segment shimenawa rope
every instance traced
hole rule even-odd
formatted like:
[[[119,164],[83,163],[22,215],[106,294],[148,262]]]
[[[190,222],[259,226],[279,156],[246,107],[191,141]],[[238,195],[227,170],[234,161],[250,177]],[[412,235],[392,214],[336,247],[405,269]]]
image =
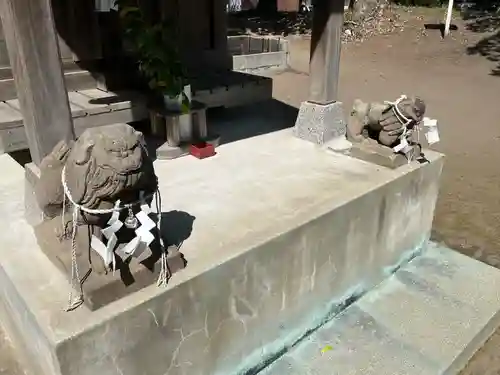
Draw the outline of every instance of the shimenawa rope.
[[[63,203],[62,220],[63,231],[65,231],[65,222],[66,198],[73,205],[72,220],[71,245],[72,254],[71,283],[68,306],[66,311],[71,311],[77,308],[83,303],[84,299],[81,279],[78,268],[76,253],[76,247],[77,223],[80,215],[80,211],[91,214],[98,215],[110,214],[128,209],[140,204],[156,195],[156,208],[158,217],[157,224],[157,229],[161,234],[161,198],[158,190],[154,193],[144,197],[137,201],[122,205],[116,205],[112,208],[108,209],[91,209],[77,203],[73,199],[66,182],[65,167],[63,167],[61,175],[61,180],[64,191]],[[166,250],[160,234],[160,245],[162,252],[160,262],[160,272],[157,284],[159,286],[165,286],[170,276],[170,271],[168,267]],[[79,288],[80,294],[77,298],[73,299],[73,287]]]

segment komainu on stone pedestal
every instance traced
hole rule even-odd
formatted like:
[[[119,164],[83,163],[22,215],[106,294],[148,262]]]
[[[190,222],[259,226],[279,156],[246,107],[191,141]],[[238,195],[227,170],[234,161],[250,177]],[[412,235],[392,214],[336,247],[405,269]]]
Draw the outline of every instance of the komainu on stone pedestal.
[[[347,127],[347,139],[353,143],[353,148],[359,155],[359,152],[392,159],[391,163],[396,163],[397,155],[404,156],[407,162],[420,157],[421,147],[414,136],[424,117],[426,107],[424,102],[419,98],[408,98],[404,95],[394,102],[376,103],[366,103],[358,99],[354,103]]]
[[[69,307],[77,307],[83,300],[92,310],[150,284],[159,277],[165,281],[169,274],[185,266],[181,254],[175,251],[167,253],[163,246],[158,222],[161,217],[161,208],[159,203],[158,184],[151,159],[148,155],[142,133],[136,131],[127,124],[116,124],[88,129],[74,142],[61,141],[48,156],[44,158],[40,166],[40,178],[35,188],[38,203],[45,216],[45,221],[34,229],[41,249],[69,278],[79,297]],[[156,214],[150,205],[157,202]]]

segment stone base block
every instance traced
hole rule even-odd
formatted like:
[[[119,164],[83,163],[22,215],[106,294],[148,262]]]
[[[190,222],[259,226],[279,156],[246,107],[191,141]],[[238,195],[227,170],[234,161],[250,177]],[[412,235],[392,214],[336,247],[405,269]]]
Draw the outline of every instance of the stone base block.
[[[92,268],[88,257],[82,256],[77,257],[78,268],[82,281],[83,303],[91,310],[95,310],[153,284],[157,282],[161,270],[160,247],[156,245],[149,248],[143,249],[141,253],[129,256],[117,249],[116,254],[117,263],[115,272],[110,270],[99,272]],[[45,221],[34,228],[35,234],[41,249],[47,257],[67,279],[67,284],[71,283],[72,267],[71,251],[66,242],[66,248],[56,239],[47,233],[54,230],[54,224],[49,221]],[[175,246],[170,246],[167,253],[167,265],[171,274],[177,272],[185,267],[185,262],[183,256]],[[90,258],[99,262],[99,255],[90,249]],[[73,296],[78,297],[80,290],[73,291]]]
[[[221,145],[218,157],[202,160],[187,158],[154,162],[162,198],[162,211],[189,214],[189,225],[176,218],[169,229],[187,260],[187,267],[173,275],[166,288],[149,286],[93,311],[84,306],[65,313],[69,287],[66,279],[38,247],[31,226],[25,221],[23,196],[24,170],[6,155],[0,156],[0,168],[5,176],[0,181],[0,227],[9,229],[0,232],[0,322],[33,373],[39,375],[174,375],[178,374],[211,375],[250,373],[331,317],[343,310],[345,306],[381,282],[410,257],[420,251],[429,238],[443,160],[440,154],[428,152],[428,164],[409,164],[394,170],[382,168],[340,154],[330,153],[292,136],[289,129]]]
[[[400,269],[392,276],[302,342],[264,371],[261,375],[281,375],[285,374],[318,375],[343,374],[364,375],[368,374],[449,375],[457,374],[500,324],[500,271],[452,250],[433,245],[422,255],[417,257]]]
[[[335,102],[324,105],[306,101],[301,104],[295,126],[294,133],[297,137],[317,144],[322,145],[338,137],[345,137],[346,131],[346,125],[343,110],[343,106],[341,102]]]
[[[352,142],[352,146],[346,154],[355,158],[393,169],[409,163],[408,157],[400,153],[394,153],[392,149],[381,145],[367,142]],[[416,144],[413,147],[413,155],[415,155],[414,159],[409,161],[422,160],[421,154],[422,150],[420,145]]]

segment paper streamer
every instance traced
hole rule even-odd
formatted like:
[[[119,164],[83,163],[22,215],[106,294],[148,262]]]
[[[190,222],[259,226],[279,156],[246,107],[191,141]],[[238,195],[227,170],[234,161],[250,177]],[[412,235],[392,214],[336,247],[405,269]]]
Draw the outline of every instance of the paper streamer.
[[[92,235],[91,242],[91,248],[97,252],[101,257],[106,265],[107,266],[111,265],[114,271],[116,267],[116,260],[114,254],[114,250],[118,242],[116,234],[121,228],[124,224],[119,219],[120,212],[118,210],[120,203],[119,199],[115,204],[116,209],[107,223],[108,227],[104,228],[101,232],[107,240],[107,244],[106,245],[98,238],[94,235]]]

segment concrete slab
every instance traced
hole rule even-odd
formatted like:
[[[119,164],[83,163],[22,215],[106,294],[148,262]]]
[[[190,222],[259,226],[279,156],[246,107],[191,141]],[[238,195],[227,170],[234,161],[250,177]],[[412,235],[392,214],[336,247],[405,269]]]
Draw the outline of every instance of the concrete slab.
[[[426,253],[413,259],[408,265],[401,268],[390,278],[349,307],[337,317],[301,342],[260,374],[265,375],[299,374],[303,375],[352,374],[445,375],[457,374],[500,323],[500,270],[471,259],[452,250],[433,245]]]
[[[0,233],[0,321],[36,375],[118,375],[229,374],[244,373],[260,361],[272,358],[282,349],[341,310],[346,303],[379,283],[401,263],[422,249],[430,233],[442,165],[441,154],[428,152],[429,164],[411,164],[392,170],[323,150],[312,143],[295,138],[289,129],[219,146],[217,156],[202,160],[191,157],[155,162],[162,196],[162,210],[169,219],[164,220],[188,261],[187,268],[174,275],[166,289],[150,286],[94,311],[82,307],[70,313],[64,312],[70,288],[64,277],[37,247],[33,231],[24,218],[24,170],[6,155],[0,156],[0,213],[0,227],[9,229]]]

